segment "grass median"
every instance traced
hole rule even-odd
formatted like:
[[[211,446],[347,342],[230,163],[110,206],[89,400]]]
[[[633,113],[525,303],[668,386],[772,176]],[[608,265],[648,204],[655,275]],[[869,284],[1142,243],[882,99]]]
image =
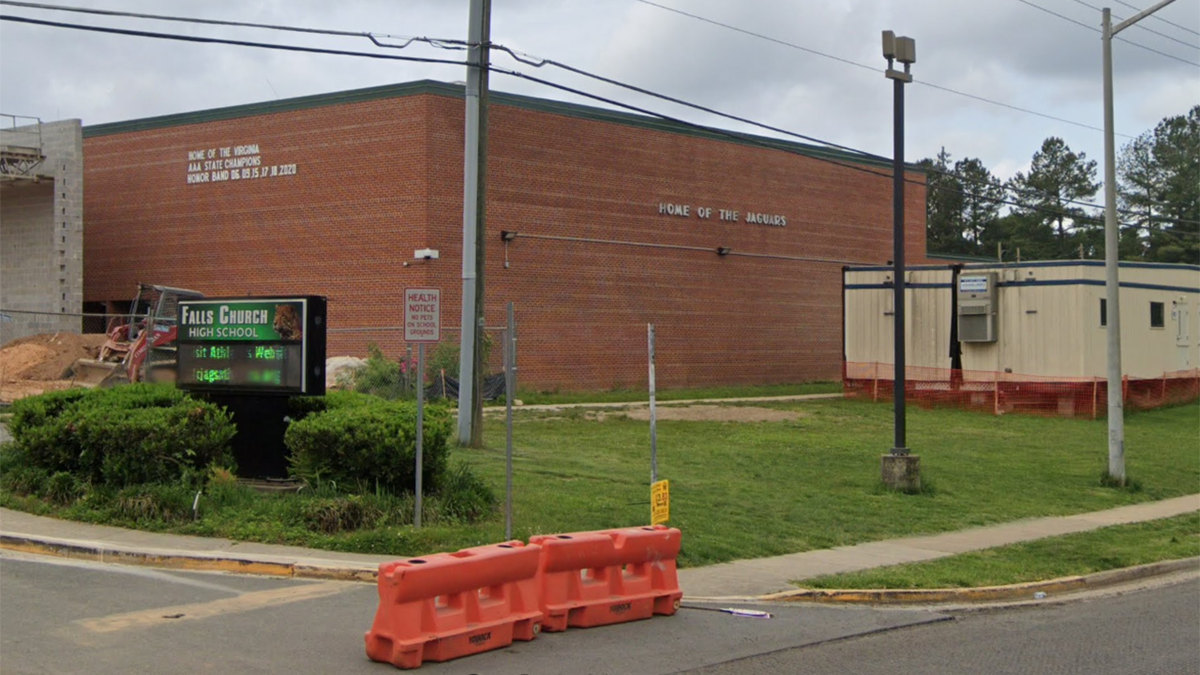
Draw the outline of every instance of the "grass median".
[[[1139,523],[1107,527],[1093,531],[1053,537],[953,556],[940,560],[891,566],[859,572],[823,576],[794,582],[800,587],[816,589],[911,589],[970,588],[1005,585],[1061,578],[1169,560],[1185,559],[1200,556],[1200,511],[1175,517]]]
[[[695,407],[661,406],[657,429],[658,474],[671,481],[671,524],[684,531],[681,565],[692,566],[960,529],[1032,517],[1070,514],[1195,493],[1200,484],[1200,404],[1128,414],[1126,424],[1126,463],[1132,486],[1119,490],[1100,485],[1107,462],[1106,421],[987,415],[955,410],[909,410],[908,443],[920,460],[925,489],[919,494],[899,494],[880,485],[880,455],[888,451],[892,438],[891,405],[835,399]],[[649,521],[650,436],[644,408],[623,410],[518,411],[514,428],[514,536],[524,539],[531,535],[640,525]],[[138,522],[145,529],[405,556],[502,541],[505,525],[500,511],[478,523],[432,522],[418,532],[395,517],[366,523],[354,531],[333,534],[308,531],[285,495],[249,495],[229,500],[229,507],[202,514],[198,523]],[[484,448],[452,451],[503,496],[506,430],[502,418],[487,418]],[[106,522],[84,503],[59,506],[9,494],[0,496],[6,506],[86,520]]]

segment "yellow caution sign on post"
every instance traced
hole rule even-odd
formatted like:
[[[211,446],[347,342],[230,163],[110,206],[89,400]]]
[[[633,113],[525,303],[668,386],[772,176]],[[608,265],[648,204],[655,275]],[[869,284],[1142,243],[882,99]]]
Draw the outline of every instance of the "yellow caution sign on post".
[[[651,484],[651,496],[652,512],[651,525],[664,524],[669,520],[670,515],[669,500],[669,480],[661,480]]]

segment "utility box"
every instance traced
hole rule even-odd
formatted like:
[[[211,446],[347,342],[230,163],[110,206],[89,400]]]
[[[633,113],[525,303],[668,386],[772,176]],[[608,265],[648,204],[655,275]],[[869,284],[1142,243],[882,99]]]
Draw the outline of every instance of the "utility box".
[[[997,338],[997,318],[998,314],[997,291],[997,276],[995,272],[963,274],[958,277],[957,297],[958,339],[963,342],[995,342]]]

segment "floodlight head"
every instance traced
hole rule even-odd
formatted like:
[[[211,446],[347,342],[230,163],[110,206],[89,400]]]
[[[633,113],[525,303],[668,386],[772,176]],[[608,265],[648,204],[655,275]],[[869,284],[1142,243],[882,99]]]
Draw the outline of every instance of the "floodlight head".
[[[895,36],[894,31],[888,30],[882,31],[882,48],[883,56],[888,59],[894,59],[896,54],[895,49]]]
[[[501,230],[501,240],[507,242],[511,241],[515,239],[517,235],[517,233],[513,231]]]
[[[719,256],[726,256],[731,252],[731,248],[722,246],[716,249],[716,251]]]
[[[915,63],[916,59],[915,39],[908,37],[899,37],[895,39],[895,58],[901,63],[907,65]]]

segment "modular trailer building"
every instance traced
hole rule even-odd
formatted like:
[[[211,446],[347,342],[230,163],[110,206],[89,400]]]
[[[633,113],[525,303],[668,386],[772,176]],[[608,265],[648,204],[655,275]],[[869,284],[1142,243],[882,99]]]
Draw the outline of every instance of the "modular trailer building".
[[[838,377],[842,353],[839,286],[843,264],[884,264],[891,256],[892,202],[890,165],[838,151],[572,104],[493,92],[490,99],[486,198],[486,324],[501,326],[509,300],[516,306],[521,386],[546,390],[593,390],[645,386],[647,323],[656,325],[657,377],[663,387],[794,382]],[[393,358],[404,353],[401,301],[405,287],[441,288],[442,341],[457,347],[461,313],[464,98],[462,86],[425,81],[86,127],[84,133],[85,175],[84,300],[91,311],[118,307],[139,281],[193,288],[214,296],[315,294],[329,297],[329,355],[364,355],[372,342]],[[911,261],[922,261],[925,250],[925,176],[913,170],[907,177],[905,235]]]
[[[921,265],[906,271],[906,373],[916,401],[954,402],[1001,411],[1023,408],[1066,414],[1104,414],[1107,371],[1107,307],[1104,262],[1081,260],[997,264]],[[1146,407],[1200,397],[1200,266],[1125,262],[1119,265],[1122,356],[1126,390],[1135,406]],[[893,332],[893,271],[886,267],[856,267],[844,271],[846,387],[850,392],[868,396],[890,395],[894,357]]]

